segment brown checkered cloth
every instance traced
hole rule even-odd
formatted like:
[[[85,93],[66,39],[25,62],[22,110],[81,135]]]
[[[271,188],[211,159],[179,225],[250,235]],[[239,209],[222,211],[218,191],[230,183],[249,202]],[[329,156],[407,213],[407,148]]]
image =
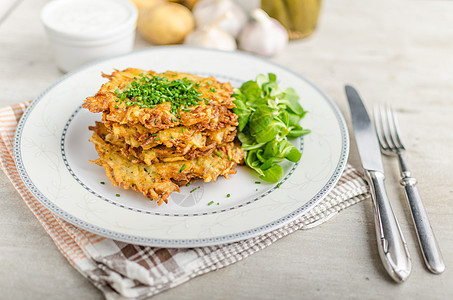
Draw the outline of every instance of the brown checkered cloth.
[[[19,120],[29,103],[26,102],[0,109],[0,159],[1,167],[28,206],[54,241],[59,250],[78,271],[103,292],[107,299],[141,299],[146,298],[185,282],[192,278],[237,262],[270,245],[277,240],[299,229],[307,229],[321,224],[340,211],[369,197],[366,184],[355,169],[348,165],[336,186],[317,206],[287,225],[266,234],[230,244],[186,249],[173,249],[159,248],[129,244],[105,238],[76,227],[54,215],[41,204],[28,190],[20,178],[13,159],[13,143],[15,130]]]

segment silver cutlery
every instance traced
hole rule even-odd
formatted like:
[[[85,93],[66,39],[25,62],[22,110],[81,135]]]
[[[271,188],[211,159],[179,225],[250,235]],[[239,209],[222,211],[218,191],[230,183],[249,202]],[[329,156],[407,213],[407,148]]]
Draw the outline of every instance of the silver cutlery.
[[[384,107],[375,107],[374,112],[374,116],[375,124],[381,149],[384,154],[389,155],[397,156],[398,158],[401,175],[400,183],[404,188],[409,205],[412,217],[415,227],[422,254],[427,268],[433,273],[437,274],[442,273],[445,269],[445,265],[437,241],[433,232],[425,209],[423,203],[416,186],[417,180],[412,176],[407,164],[403,158],[403,153],[405,152],[405,148],[401,140],[395,111],[388,106]]]
[[[386,192],[384,181],[384,171],[381,156],[380,147],[377,139],[376,132],[370,120],[369,116],[359,95],[353,87],[349,86],[345,86],[345,90],[348,100],[350,108],[352,122],[358,150],[366,179],[370,187],[375,216],[375,223],[379,253],[384,266],[391,277],[398,283],[405,281],[409,277],[411,270],[411,262],[406,243],[397,220],[394,214]]]

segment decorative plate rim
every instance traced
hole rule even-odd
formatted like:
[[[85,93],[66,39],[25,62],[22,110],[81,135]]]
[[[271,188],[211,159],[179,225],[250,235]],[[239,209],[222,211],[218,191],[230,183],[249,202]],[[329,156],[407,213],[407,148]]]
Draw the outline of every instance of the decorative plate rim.
[[[349,153],[349,136],[346,123],[339,109],[336,105],[326,94],[310,81],[303,76],[288,68],[279,64],[257,56],[241,52],[234,52],[234,55],[249,57],[262,62],[273,65],[291,74],[300,79],[312,87],[326,102],[332,110],[336,118],[341,134],[341,150],[340,157],[334,171],[329,179],[316,195],[292,212],[276,220],[252,229],[230,234],[207,238],[187,239],[167,239],[147,237],[120,233],[91,224],[78,218],[63,210],[43,195],[33,182],[29,176],[22,160],[21,145],[21,140],[24,127],[30,115],[37,104],[55,87],[62,82],[74,75],[84,71],[92,66],[138,53],[147,52],[151,52],[167,48],[172,49],[189,49],[203,51],[223,53],[229,53],[225,51],[194,47],[182,46],[156,46],[158,47],[148,48],[121,55],[95,62],[63,76],[45,89],[29,106],[24,113],[19,122],[15,133],[13,153],[16,166],[21,179],[30,192],[48,209],[59,217],[81,228],[105,237],[129,243],[160,247],[170,247],[179,248],[209,246],[235,242],[260,235],[282,227],[295,219],[321,201],[332,189],[340,178],[346,166]]]

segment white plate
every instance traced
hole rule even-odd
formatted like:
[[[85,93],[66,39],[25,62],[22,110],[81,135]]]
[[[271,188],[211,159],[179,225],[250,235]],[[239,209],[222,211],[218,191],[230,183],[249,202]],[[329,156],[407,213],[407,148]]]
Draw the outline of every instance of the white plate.
[[[298,74],[266,60],[239,52],[224,52],[188,47],[172,46],[168,47],[157,47],[103,61],[67,75],[44,91],[31,105],[22,117],[16,133],[14,154],[17,167],[23,180],[34,196],[53,213],[81,228],[114,239],[137,244],[165,247],[192,247],[229,243],[262,234],[282,226],[300,216],[319,202],[332,188],[342,174],[348,157],[349,142],[346,125],[337,107],[324,93]],[[91,134],[87,128],[102,116],[80,109],[84,99],[94,94],[106,80],[100,76],[102,72],[109,74],[115,69],[122,69],[132,67],[162,72],[168,70],[187,72],[204,76],[211,75],[222,81],[229,81],[235,86],[255,78],[257,74],[275,73],[282,87],[294,87],[301,98],[301,105],[309,112],[302,121],[302,126],[313,132],[293,142],[304,151],[299,164],[285,163],[285,178],[278,184],[255,183],[260,179],[246,167],[237,167],[238,172],[228,180],[220,178],[214,183],[197,182],[181,189],[181,193],[173,193],[167,205],[158,206],[139,193],[114,187],[110,184],[102,168],[88,161],[98,158],[93,146],[88,140]]]

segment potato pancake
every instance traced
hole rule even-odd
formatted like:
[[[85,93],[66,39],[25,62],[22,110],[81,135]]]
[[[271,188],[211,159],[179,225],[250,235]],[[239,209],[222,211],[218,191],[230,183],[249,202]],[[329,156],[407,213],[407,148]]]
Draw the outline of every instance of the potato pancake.
[[[234,140],[236,136],[236,128],[232,127],[212,132],[208,136],[204,133],[187,131],[178,127],[161,131],[149,138],[160,140],[147,143],[143,147],[138,143],[136,147],[114,131],[110,131],[102,122],[96,122],[96,126],[90,126],[89,129],[93,131],[103,139],[108,142],[120,147],[123,154],[130,159],[135,160],[139,160],[144,163],[149,165],[153,163],[174,161],[192,159],[214,152],[217,147]]]
[[[217,144],[221,144],[233,140],[236,135],[237,127],[231,125],[212,131],[201,131],[197,128],[181,126],[174,127],[157,131],[151,131],[142,125],[138,125],[132,126],[109,122],[104,122],[104,124],[115,136],[123,138],[126,143],[133,147],[141,147],[144,149],[148,149],[162,145],[169,147],[176,147],[178,152],[186,154],[189,149],[203,147],[214,143]]]
[[[210,76],[206,78],[191,74],[169,71],[162,73],[130,68],[122,71],[116,70],[110,75],[101,75],[110,80],[92,97],[88,97],[82,106],[94,113],[102,113],[102,121],[88,128],[94,132],[90,140],[94,144],[100,158],[92,161],[104,168],[107,176],[113,185],[127,189],[132,189],[141,193],[160,204],[166,202],[172,192],[179,191],[179,187],[200,178],[206,182],[215,181],[220,175],[229,178],[229,174],[235,174],[235,165],[242,164],[246,155],[236,138],[238,122],[238,117],[233,112],[233,89],[230,83],[223,83]]]
[[[110,80],[101,87],[94,97],[88,97],[82,106],[95,113],[103,112],[103,120],[124,124],[132,125],[141,124],[147,128],[153,130],[159,130],[177,126],[196,126],[200,128],[215,129],[219,126],[218,124],[226,120],[231,124],[237,126],[237,117],[230,109],[234,108],[232,95],[233,89],[230,83],[222,83],[211,77],[206,78],[186,73],[173,72],[169,71],[162,73],[129,68],[123,71],[116,71],[109,75],[102,75]],[[153,107],[142,107],[138,105],[132,105],[128,106],[126,102],[118,101],[117,94],[125,90],[135,81],[148,76],[155,76],[159,78],[166,78],[169,82],[185,79],[193,84],[199,95],[200,102],[195,105],[180,111],[176,114],[172,110],[172,102],[169,101],[158,104]]]
[[[90,140],[95,146],[100,158],[94,161],[97,164],[104,167],[107,176],[114,186],[121,186],[125,189],[132,189],[142,193],[147,197],[156,201],[160,204],[167,201],[168,196],[174,191],[179,191],[179,187],[200,178],[206,182],[215,181],[221,175],[228,178],[230,174],[236,173],[235,166],[243,161],[245,157],[245,153],[241,150],[239,145],[232,142],[226,144],[216,150],[216,153],[212,153],[190,160],[186,160],[173,162],[157,163],[149,165],[141,163],[133,162],[123,155],[120,147],[109,143],[104,140],[94,132]]]

